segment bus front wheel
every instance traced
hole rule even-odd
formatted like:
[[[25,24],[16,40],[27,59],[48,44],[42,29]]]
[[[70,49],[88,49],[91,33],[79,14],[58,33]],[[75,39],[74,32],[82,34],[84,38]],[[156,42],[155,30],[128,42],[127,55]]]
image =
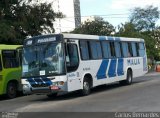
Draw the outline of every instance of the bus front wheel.
[[[17,93],[17,88],[16,84],[17,83],[9,82],[7,86],[7,97],[11,99],[16,97]]]
[[[85,78],[83,84],[83,88],[81,92],[83,96],[84,95],[85,96],[90,94],[90,88],[91,88],[90,84],[89,79]]]

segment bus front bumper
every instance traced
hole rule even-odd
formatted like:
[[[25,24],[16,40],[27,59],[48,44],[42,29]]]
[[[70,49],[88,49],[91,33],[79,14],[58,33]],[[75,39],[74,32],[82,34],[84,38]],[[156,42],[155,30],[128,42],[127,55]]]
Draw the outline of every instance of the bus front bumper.
[[[23,86],[23,93],[27,95],[30,94],[45,94],[60,93],[67,92],[67,84],[66,83],[62,86],[57,86],[53,85],[46,87],[32,87],[31,85],[25,84]]]

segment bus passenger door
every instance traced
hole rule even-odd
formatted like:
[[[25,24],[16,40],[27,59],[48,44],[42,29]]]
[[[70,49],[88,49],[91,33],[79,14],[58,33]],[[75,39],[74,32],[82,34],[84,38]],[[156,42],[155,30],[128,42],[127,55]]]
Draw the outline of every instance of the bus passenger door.
[[[66,50],[67,50],[66,53],[66,59],[67,73],[67,77],[68,83],[67,81],[68,85],[67,83],[68,87],[68,91],[72,91],[77,90],[80,88],[80,81],[78,77],[77,71],[79,64],[78,50],[77,45],[73,43],[69,43],[68,45],[67,43]]]

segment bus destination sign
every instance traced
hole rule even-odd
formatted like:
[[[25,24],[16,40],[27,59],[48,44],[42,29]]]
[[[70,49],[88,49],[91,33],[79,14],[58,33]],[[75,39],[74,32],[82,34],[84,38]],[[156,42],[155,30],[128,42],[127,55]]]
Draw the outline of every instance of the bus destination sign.
[[[62,41],[62,39],[63,39],[61,35],[45,35],[43,36],[38,36],[31,38],[27,39],[24,43],[24,45],[29,45],[27,46],[33,45],[45,43],[51,42]]]

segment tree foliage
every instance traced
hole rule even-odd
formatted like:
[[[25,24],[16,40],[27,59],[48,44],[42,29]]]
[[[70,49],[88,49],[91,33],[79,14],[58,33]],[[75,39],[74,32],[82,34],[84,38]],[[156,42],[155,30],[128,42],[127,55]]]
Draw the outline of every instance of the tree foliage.
[[[147,51],[147,56],[152,59],[154,58],[158,59],[159,57],[158,58],[159,52],[159,50],[156,45],[157,45],[157,40],[156,42],[155,37],[154,37],[150,34],[152,33],[148,31],[140,32],[137,30],[135,25],[130,22],[126,22],[125,24],[121,24],[118,29],[118,33],[117,31],[116,36],[124,37],[137,38],[141,38],[145,40],[146,47]]]
[[[84,34],[97,35],[111,35],[111,33],[115,31],[113,25],[112,25],[108,22],[103,20],[103,18],[99,17],[94,17],[94,20],[88,20],[81,24],[81,27],[77,28],[72,31],[72,33]]]
[[[147,56],[152,59],[160,59],[159,51],[160,43],[160,27],[156,27],[156,22],[159,18],[159,15],[160,13],[157,7],[149,6],[145,7],[147,8],[142,8],[138,7],[134,8],[131,12],[130,21],[124,24],[121,24],[118,28],[118,33],[117,31],[116,36],[132,37],[137,38],[141,38],[145,40],[146,47],[147,51]]]
[[[143,8],[137,7],[132,10],[131,13],[130,21],[135,25],[137,30],[142,31],[153,31],[155,28],[156,21],[159,19],[159,15],[160,13],[158,9],[158,7],[153,7],[152,5],[150,6],[145,7],[147,8]]]
[[[39,35],[43,33],[54,33],[53,22],[53,20],[54,22],[56,17],[61,18],[63,17],[62,13],[57,13],[53,11],[51,3],[41,3],[37,4],[36,2],[31,4],[29,3],[33,1],[34,0],[28,0],[30,1],[24,0],[4,0],[0,1],[0,43],[5,43],[12,44],[10,43],[17,44],[21,44],[23,40],[24,39],[28,36],[32,36]]]
[[[159,26],[157,27],[156,27],[152,33],[152,37],[155,39],[157,48],[159,48],[160,50],[160,26]]]
[[[116,36],[124,37],[128,37],[137,38],[137,33],[139,36],[139,33],[136,28],[135,25],[130,22],[126,22],[124,25],[122,22],[122,24],[118,26],[118,33],[117,31]]]

